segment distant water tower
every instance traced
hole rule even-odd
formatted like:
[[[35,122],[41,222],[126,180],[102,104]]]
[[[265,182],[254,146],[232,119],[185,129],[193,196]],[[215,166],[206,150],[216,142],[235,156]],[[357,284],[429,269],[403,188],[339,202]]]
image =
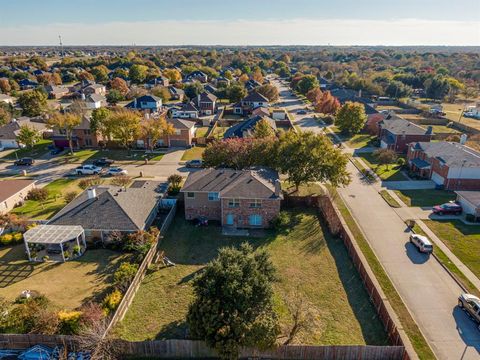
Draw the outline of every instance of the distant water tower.
[[[59,42],[61,54],[61,57],[64,57],[64,53],[63,48],[62,38],[60,34],[58,37],[59,37]]]

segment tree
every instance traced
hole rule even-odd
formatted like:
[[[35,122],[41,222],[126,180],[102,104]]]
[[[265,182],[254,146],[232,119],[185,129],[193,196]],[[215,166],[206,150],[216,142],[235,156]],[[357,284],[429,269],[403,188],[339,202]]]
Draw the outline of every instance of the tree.
[[[95,79],[93,75],[90,72],[84,71],[78,75],[78,79],[81,80],[94,81]]]
[[[397,161],[397,155],[394,150],[386,149],[385,149],[381,148],[383,149],[378,149],[374,151],[373,156],[377,159],[378,165],[386,165],[386,169],[388,170],[389,164],[394,163]]]
[[[23,115],[32,117],[41,115],[46,111],[47,105],[47,95],[45,92],[37,90],[31,90],[25,92],[21,94],[18,100],[19,105],[21,106]]]
[[[50,127],[58,130],[64,133],[68,141],[69,145],[70,153],[73,154],[73,131],[77,126],[81,124],[82,117],[74,113],[69,113],[63,114],[59,113],[55,113],[53,116],[48,119],[47,123]]]
[[[167,122],[163,116],[158,119],[148,119],[143,121],[141,125],[141,133],[144,138],[148,140],[149,147],[152,151],[160,139],[166,136],[172,135],[176,132],[172,124]]]
[[[412,88],[409,86],[402,83],[403,82],[393,80],[389,82],[387,87],[385,89],[385,94],[392,98],[396,98],[396,99],[409,96],[412,92]]]
[[[170,100],[171,96],[170,92],[167,87],[161,86],[156,86],[151,90],[152,94],[156,96],[161,98],[163,102],[164,103]]]
[[[148,69],[148,67],[144,65],[135,64],[130,67],[129,72],[129,77],[132,82],[139,84],[144,82],[146,78]]]
[[[256,68],[253,73],[252,75],[252,79],[260,83],[262,83],[264,79],[263,76],[262,72],[260,68]]]
[[[167,179],[168,183],[170,184],[169,189],[170,187],[170,191],[177,192],[180,190],[181,184],[183,180],[182,176],[178,174],[171,174]]]
[[[268,120],[264,119],[260,119],[257,123],[254,128],[253,133],[255,138],[267,138],[275,136],[275,132]]]
[[[249,80],[249,76],[248,75],[244,73],[245,74],[243,74],[239,77],[238,81],[242,83],[245,83]]]
[[[203,86],[200,82],[196,81],[193,82],[188,84],[184,87],[184,91],[186,96],[191,99],[195,98],[197,95],[201,94],[204,90]]]
[[[112,123],[111,132],[114,138],[119,140],[123,147],[129,149],[131,142],[135,140],[138,136],[140,132],[140,120],[141,118],[139,114],[135,112],[127,110],[119,110],[119,111],[112,113],[109,119]]]
[[[242,83],[235,83],[230,86],[226,88],[226,96],[229,100],[230,102],[234,102],[234,103],[239,101],[242,99],[248,94],[247,91]]]
[[[367,119],[365,112],[364,105],[360,103],[352,102],[346,102],[338,111],[335,121],[335,125],[340,129],[342,133],[347,134],[356,134],[360,132],[364,125]]]
[[[181,75],[179,71],[175,69],[167,69],[163,71],[163,75],[169,79],[169,81],[173,83],[180,82],[182,79]]]
[[[311,88],[319,87],[319,83],[318,80],[315,75],[306,75],[302,77],[300,81],[298,81],[296,88],[302,94],[307,94],[309,90],[313,89]]]
[[[119,77],[115,77],[115,78],[111,80],[110,85],[111,89],[113,89],[118,91],[123,95],[121,96],[126,96],[129,91],[129,88],[125,80]]]
[[[307,92],[306,97],[311,103],[315,105],[316,104],[319,102],[323,94],[319,87],[316,87],[311,89]]]
[[[106,98],[109,104],[116,104],[119,102],[124,100],[124,97],[120,91],[116,89],[111,89],[107,95]]]
[[[435,77],[427,79],[424,83],[426,93],[427,97],[441,100],[447,95],[450,90],[450,84],[447,78],[440,76],[435,76]]]
[[[331,142],[325,135],[308,132],[298,133],[293,131],[289,131],[282,134],[276,145],[275,154],[276,167],[282,174],[287,174],[290,182],[295,185],[297,192],[300,185],[312,182],[329,182],[334,186],[347,185],[350,181],[350,177],[346,167],[348,160],[346,156],[339,149],[335,148]]]
[[[111,134],[112,132],[111,127],[111,123],[109,122],[109,118],[112,112],[108,109],[103,107],[102,108],[94,109],[92,112],[90,123],[90,129],[93,133],[97,134],[101,134],[103,139],[111,139]]]
[[[249,243],[243,243],[239,249],[231,248],[220,248],[217,258],[208,264],[200,275],[194,279],[193,284],[195,298],[188,311],[187,322],[193,337],[203,340],[218,352],[221,358],[228,359],[237,359],[241,346],[247,346],[263,349],[273,346],[280,331],[276,314],[273,309],[273,289],[272,284],[275,280],[275,269],[266,251],[262,250],[255,252]]]
[[[94,67],[91,72],[97,82],[103,82],[108,80],[108,75],[109,71],[107,67],[104,65],[101,65]]]
[[[256,91],[264,96],[271,102],[278,100],[279,96],[278,88],[276,86],[268,84],[266,84],[257,88]]]
[[[22,144],[26,146],[30,149],[34,147],[33,146],[39,139],[40,141],[41,136],[40,132],[34,128],[27,125],[22,125],[16,138],[17,142]]]
[[[7,124],[11,120],[12,116],[10,105],[2,102],[1,104],[0,102],[0,126]]]
[[[6,94],[10,92],[12,89],[8,79],[0,79],[0,90],[1,92]]]
[[[319,98],[315,104],[315,111],[321,113],[329,115],[335,114],[341,106],[341,105],[338,99],[332,95],[329,91],[327,91],[322,93],[321,97]]]

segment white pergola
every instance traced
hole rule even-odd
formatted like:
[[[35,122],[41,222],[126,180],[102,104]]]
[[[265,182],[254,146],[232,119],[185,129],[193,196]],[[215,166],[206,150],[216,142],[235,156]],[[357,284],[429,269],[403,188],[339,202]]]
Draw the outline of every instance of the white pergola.
[[[86,243],[84,230],[82,226],[76,225],[40,225],[31,229],[24,233],[24,241],[29,260],[32,262],[29,244],[33,244],[50,245],[54,244],[60,246],[62,259],[65,263],[65,257],[63,243],[75,240],[78,246],[80,247],[80,240],[85,248],[86,248]]]

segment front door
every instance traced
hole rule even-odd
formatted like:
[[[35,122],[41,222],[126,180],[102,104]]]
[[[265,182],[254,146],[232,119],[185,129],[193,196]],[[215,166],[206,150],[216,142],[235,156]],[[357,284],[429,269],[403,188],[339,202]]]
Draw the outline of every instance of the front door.
[[[233,225],[234,223],[234,215],[232,214],[227,214],[226,219],[226,225]]]

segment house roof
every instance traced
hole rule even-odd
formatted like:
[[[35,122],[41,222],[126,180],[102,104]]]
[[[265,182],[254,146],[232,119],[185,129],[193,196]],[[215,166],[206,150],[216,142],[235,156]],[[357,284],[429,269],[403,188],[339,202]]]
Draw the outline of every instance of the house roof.
[[[191,121],[183,119],[175,118],[171,118],[173,119],[167,119],[167,122],[172,124],[173,125],[175,129],[190,129],[194,127],[195,125],[195,121]]]
[[[36,181],[32,180],[23,180],[18,179],[20,180],[4,180],[0,181],[0,202],[2,202],[6,200],[12,196],[16,194]]]
[[[60,86],[50,85],[46,87],[46,91],[49,93],[54,94],[58,94],[67,93],[69,92],[69,88],[66,86]]]
[[[437,142],[418,142],[413,145],[416,149],[422,150],[429,158],[435,158],[441,161],[450,167],[480,168],[480,152],[459,143],[442,141]]]
[[[48,224],[59,225],[81,225],[84,229],[133,231],[145,229],[148,218],[154,208],[157,204],[162,194],[159,190],[160,182],[148,181],[136,181],[131,187],[126,189],[116,186],[95,186],[96,198],[89,199],[87,190],[82,193],[59,212],[50,220]]]
[[[75,225],[38,225],[24,233],[24,238],[27,243],[44,244],[59,244],[75,239],[81,235],[84,231],[83,226]]]
[[[267,98],[261,94],[255,91],[253,91],[244,98],[243,99],[242,101],[253,102],[269,102]]]
[[[106,97],[102,95],[94,93],[86,97],[86,101],[89,102],[97,102],[106,101]]]
[[[236,137],[241,138],[245,136],[246,134],[250,134],[254,129],[257,124],[260,120],[266,120],[272,129],[275,131],[277,130],[276,124],[274,120],[266,116],[256,115],[251,117],[244,121],[234,125],[227,129],[224,134],[224,138],[229,138]]]
[[[430,127],[426,129],[422,127],[407,120],[400,118],[396,118],[392,119],[385,119],[378,123],[382,129],[386,129],[391,133],[397,135],[425,135],[432,134]]]
[[[196,172],[190,173],[181,191],[184,192],[218,192],[220,197],[235,198],[278,199],[283,195],[277,196],[275,192],[275,184],[279,177],[276,171],[266,168],[254,168],[246,170],[218,169],[208,168]]]
[[[31,128],[35,129],[39,131],[43,131],[47,130],[47,126],[42,120],[38,119],[32,119],[27,117],[23,117],[15,120],[15,119],[8,123],[0,127],[0,139],[4,139],[15,140],[20,130],[21,126],[27,126]]]
[[[137,98],[132,101],[125,106],[128,108],[140,108],[142,102],[153,102],[157,103],[162,101],[162,99],[153,95],[144,95],[142,96]]]
[[[203,93],[199,94],[200,98],[200,102],[215,102],[217,99],[218,98],[214,95],[210,93],[206,92],[201,92]],[[193,100],[196,101],[198,104],[198,97]]]
[[[184,90],[182,89],[177,88],[173,86],[169,86],[168,88],[171,94],[174,94],[179,95],[184,94]]]
[[[182,105],[181,110],[184,111],[193,112],[197,112],[199,111],[195,105],[194,103],[190,102]]]
[[[473,205],[478,208],[480,207],[480,191],[455,191],[457,195],[461,196],[463,198],[469,202]]]

